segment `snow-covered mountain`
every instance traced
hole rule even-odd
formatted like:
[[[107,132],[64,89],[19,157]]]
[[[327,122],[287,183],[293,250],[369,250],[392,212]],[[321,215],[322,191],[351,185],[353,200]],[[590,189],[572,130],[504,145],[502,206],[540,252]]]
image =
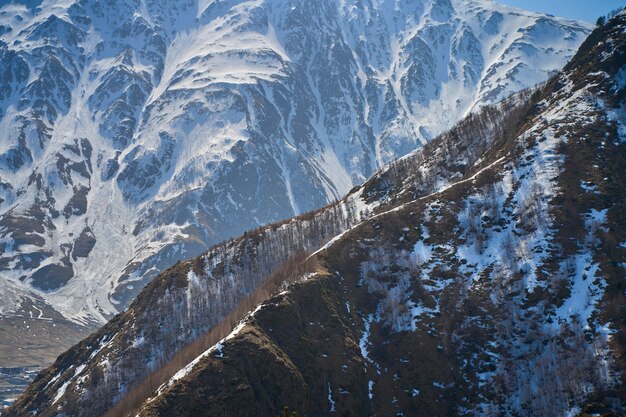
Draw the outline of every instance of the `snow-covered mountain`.
[[[176,260],[198,255],[217,242],[263,224],[311,210],[335,200],[387,162],[420,146],[481,104],[490,103],[547,78],[550,72],[560,68],[590,31],[585,24],[518,10],[484,0],[340,0],[119,0],[107,2],[46,0],[10,3],[0,11],[0,276],[11,281],[10,296],[0,300],[2,315],[15,314],[23,307],[13,299],[43,300],[66,317],[79,322],[102,321],[124,308],[147,282]]]
[[[285,404],[305,417],[342,415],[419,416],[622,416],[626,409],[624,291],[626,248],[626,176],[626,10],[592,33],[565,69],[536,90],[526,90],[497,105],[484,107],[419,149],[382,170],[343,199],[320,210],[254,230],[214,248],[198,258],[176,264],[155,278],[123,313],[65,353],[37,378],[6,416],[101,416],[276,416]]]

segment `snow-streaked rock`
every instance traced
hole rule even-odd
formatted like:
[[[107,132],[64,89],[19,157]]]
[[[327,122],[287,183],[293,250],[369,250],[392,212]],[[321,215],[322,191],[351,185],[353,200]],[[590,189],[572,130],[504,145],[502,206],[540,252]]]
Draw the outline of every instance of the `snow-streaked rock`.
[[[625,95],[619,75],[626,64],[626,20],[621,16],[594,31],[563,71],[536,89],[519,93],[495,106],[486,106],[416,151],[380,170],[345,198],[318,211],[250,231],[194,259],[176,264],[155,278],[132,303],[130,308],[66,353],[38,377],[6,416],[55,415],[161,415],[220,416],[236,410],[239,415],[256,416],[261,409],[274,416],[288,403],[303,415],[349,414],[460,415],[572,415],[576,413],[618,415],[624,409],[623,304],[625,229],[623,116]]]
[[[291,0],[143,1],[118,0],[110,4],[51,0],[37,5],[8,4],[0,10],[0,133],[0,275],[29,291],[35,291],[63,315],[79,322],[102,321],[124,308],[148,281],[177,260],[197,255],[217,242],[266,223],[317,208],[341,196],[385,163],[422,145],[479,105],[498,101],[510,93],[542,81],[566,62],[591,28],[585,24],[514,9],[488,1]]]

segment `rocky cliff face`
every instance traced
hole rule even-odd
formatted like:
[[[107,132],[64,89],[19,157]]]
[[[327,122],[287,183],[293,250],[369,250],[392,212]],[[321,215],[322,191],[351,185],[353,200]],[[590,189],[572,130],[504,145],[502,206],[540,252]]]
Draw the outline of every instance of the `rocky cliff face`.
[[[148,285],[125,312],[63,355],[33,383],[6,415],[107,415],[275,416],[285,404],[304,416],[337,415],[587,415],[624,413],[624,264],[626,235],[623,173],[626,138],[626,12],[594,31],[564,70],[535,91],[526,91],[467,118],[417,151],[388,166],[341,201],[312,213],[253,231],[210,250],[207,254],[169,269]]]
[[[198,1],[120,0],[105,4],[82,1],[15,2],[0,9],[0,131],[0,271],[19,299],[42,301],[68,319],[81,323],[103,322],[125,307],[148,281],[179,259],[196,256],[218,242],[259,226],[311,210],[333,201],[370,176],[379,166],[422,145],[481,104],[493,103],[513,92],[537,83],[562,66],[588,33],[587,25],[510,8],[486,1],[325,1],[279,0],[253,1]],[[1,301],[5,318],[17,315],[21,305]]]

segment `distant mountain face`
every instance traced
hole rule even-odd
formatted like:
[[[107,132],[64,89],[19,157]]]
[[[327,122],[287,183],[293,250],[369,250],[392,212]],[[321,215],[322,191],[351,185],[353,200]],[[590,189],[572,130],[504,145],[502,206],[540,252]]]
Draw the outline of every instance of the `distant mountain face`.
[[[201,257],[177,264],[154,279],[123,314],[65,353],[37,378],[6,416],[98,415],[183,416],[275,416],[286,404],[303,416],[364,415],[397,416],[459,415],[556,416],[624,415],[626,392],[624,285],[626,249],[626,179],[623,174],[626,164],[626,11],[593,32],[564,70],[535,91],[522,92],[496,106],[487,106],[413,153],[383,169],[342,200],[317,211],[252,231],[214,248]]]
[[[24,299],[38,295],[64,316],[80,322],[105,320],[128,303],[150,279],[177,260],[198,255],[217,242],[263,224],[317,208],[341,196],[383,164],[422,145],[480,104],[490,103],[547,78],[549,73],[561,67],[590,31],[585,24],[526,12],[485,1],[431,1],[187,0],[118,0],[107,3],[86,1],[12,3],[0,9],[0,273]],[[18,311],[19,304],[3,305],[3,315]]]

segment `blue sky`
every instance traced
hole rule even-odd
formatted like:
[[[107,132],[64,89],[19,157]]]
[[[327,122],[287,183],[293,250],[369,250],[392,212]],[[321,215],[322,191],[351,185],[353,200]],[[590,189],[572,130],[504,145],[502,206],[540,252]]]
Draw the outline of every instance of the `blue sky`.
[[[594,23],[598,17],[605,14],[614,9],[626,7],[626,0],[496,0],[502,3],[529,10],[552,14],[558,16],[574,19],[583,20]]]

